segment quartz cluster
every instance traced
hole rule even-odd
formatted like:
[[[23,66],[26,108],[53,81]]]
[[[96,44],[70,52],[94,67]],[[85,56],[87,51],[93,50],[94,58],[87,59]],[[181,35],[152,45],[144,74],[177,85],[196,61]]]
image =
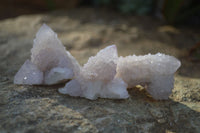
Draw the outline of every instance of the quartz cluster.
[[[31,60],[29,60],[25,61],[25,62],[17,73],[14,78],[14,83],[17,84],[21,84],[38,85],[43,84],[50,85],[62,82],[65,82],[74,77],[80,71],[80,67],[78,63],[75,59],[69,52],[65,50],[65,48],[57,37],[57,35],[51,28],[44,24],[43,25],[39,30],[36,35],[36,37],[34,40],[33,47],[31,50]]]
[[[41,84],[48,85],[57,84],[63,82],[67,82],[65,87],[59,89],[59,92],[63,94],[67,94],[71,96],[78,96],[87,98],[93,100],[99,97],[103,98],[124,99],[129,97],[128,93],[127,88],[131,88],[137,85],[145,85],[148,93],[155,99],[167,99],[169,95],[170,95],[174,85],[174,74],[181,65],[180,61],[172,56],[167,55],[159,53],[154,55],[149,54],[142,56],[138,56],[134,55],[125,57],[118,57],[117,49],[115,45],[109,46],[99,51],[96,56],[90,57],[87,63],[82,66],[81,67],[76,60],[65,48],[57,37],[57,34],[52,31],[48,26],[44,24],[39,30],[36,35],[31,53],[31,60],[27,60],[22,66],[15,76],[14,79],[14,83],[17,84],[40,85]]]
[[[180,61],[175,58],[172,56],[167,55],[159,53],[153,55],[150,54],[142,56],[138,56],[134,55],[125,57],[119,57],[118,62],[117,69],[117,73],[116,77],[120,77],[127,83],[129,88],[131,88],[137,85],[143,85],[147,86],[146,90],[153,98],[158,99],[168,99],[169,94],[170,95],[174,85],[174,74],[180,66],[181,65]]]
[[[65,87],[60,89],[59,88],[59,92],[64,94],[68,94],[72,96],[78,96],[85,97],[89,99],[95,99],[99,97],[106,98],[124,99],[129,97],[127,90],[127,84],[119,77],[115,77],[117,72],[116,71],[118,59],[117,49],[115,45],[111,45],[102,50],[98,52],[96,56],[92,57],[90,57],[87,63],[82,67],[80,72],[78,76],[74,79],[67,83]]]

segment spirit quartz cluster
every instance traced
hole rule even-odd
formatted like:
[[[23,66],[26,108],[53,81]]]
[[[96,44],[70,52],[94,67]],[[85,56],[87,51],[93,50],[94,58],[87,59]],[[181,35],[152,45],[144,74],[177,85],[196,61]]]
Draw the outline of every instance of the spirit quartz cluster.
[[[25,62],[17,73],[14,78],[14,83],[17,84],[40,85],[51,85],[60,83],[65,82],[66,84],[64,87],[59,89],[59,92],[63,94],[67,94],[71,96],[78,96],[87,98],[93,100],[99,97],[104,98],[121,99],[125,99],[129,97],[128,93],[127,88],[131,88],[137,85],[143,85],[147,86],[146,91],[155,99],[168,99],[169,94],[170,95],[174,85],[174,74],[181,65],[180,61],[172,56],[167,55],[159,53],[152,55],[150,54],[142,56],[138,56],[134,55],[125,57],[118,57],[117,49],[115,45],[109,46],[101,50],[94,56],[90,57],[87,63],[82,66],[81,67],[76,60],[65,48],[57,37],[57,35],[51,28],[44,24],[39,30],[36,35],[33,46],[31,50],[31,59],[26,61]]]

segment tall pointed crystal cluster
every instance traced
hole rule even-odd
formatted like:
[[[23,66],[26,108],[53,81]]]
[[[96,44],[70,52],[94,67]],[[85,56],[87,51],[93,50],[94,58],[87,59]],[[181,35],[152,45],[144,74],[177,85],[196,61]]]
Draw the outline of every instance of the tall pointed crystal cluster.
[[[49,85],[58,83],[66,81],[73,78],[76,73],[79,73],[80,67],[78,63],[75,59],[69,52],[65,50],[65,48],[57,37],[57,34],[51,30],[51,28],[44,24],[43,25],[39,30],[36,35],[36,37],[34,41],[33,47],[31,50],[31,61],[27,60],[23,65],[19,71],[17,73],[14,78],[14,83],[17,84],[28,84],[32,85],[45,84]]]
[[[39,30],[36,35],[31,53],[31,60],[27,60],[22,66],[15,76],[14,81],[15,84],[25,84],[34,85],[45,84],[49,85],[63,82],[67,82],[69,79],[73,79],[67,83],[64,88],[60,88],[59,92],[63,94],[67,94],[71,96],[78,96],[87,98],[93,100],[99,97],[106,98],[120,99],[124,99],[130,97],[127,91],[127,87],[131,88],[137,85],[143,85],[147,86],[146,90],[151,94],[153,98],[158,99],[167,99],[171,92],[173,88],[174,82],[174,74],[181,65],[180,61],[175,58],[171,56],[162,54],[160,53],[153,55],[150,54],[142,56],[136,56],[136,55],[124,57],[118,57],[117,49],[115,45],[109,46],[99,51],[96,56],[90,57],[87,63],[82,67],[78,63],[75,59],[65,48],[62,44],[57,37],[57,34],[52,31],[48,26],[44,24]]]
[[[97,99],[98,97],[107,98],[124,99],[129,97],[128,93],[126,89],[127,88],[127,84],[120,78],[115,78],[118,58],[117,49],[115,45],[111,45],[100,51],[96,56],[92,57],[90,57],[88,61],[81,69],[80,74],[68,83],[66,85],[64,88],[59,89],[59,92],[64,94],[68,94],[72,96],[78,96],[85,97],[89,99]]]

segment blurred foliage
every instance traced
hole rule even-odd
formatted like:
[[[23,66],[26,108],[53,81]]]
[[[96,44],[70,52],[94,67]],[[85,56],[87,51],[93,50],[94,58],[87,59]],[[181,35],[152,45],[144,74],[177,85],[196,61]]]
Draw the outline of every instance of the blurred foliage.
[[[127,14],[132,14],[145,15],[151,13],[151,12],[153,8],[153,4],[155,0],[93,0],[93,4],[99,6],[109,6],[119,10],[121,12]]]
[[[195,17],[199,17],[200,18],[200,1],[190,0],[192,1],[186,0],[165,0],[165,3],[163,9],[163,14],[165,18],[167,21],[168,22],[172,24],[177,23],[181,23],[183,21],[187,21],[187,19],[190,19],[191,21],[195,21],[194,19]],[[200,19],[199,19],[196,21],[200,21]]]
[[[173,24],[186,24],[200,26],[200,0],[28,0],[30,1],[24,0],[5,0],[7,1],[2,1],[0,5],[0,19],[3,18],[14,16],[21,14],[39,13],[44,11],[48,11],[60,9],[69,9],[84,5],[96,7],[105,7],[113,9],[118,11],[124,14],[145,15],[150,15],[157,16],[160,18],[165,19],[168,23]]]
[[[150,15],[160,14],[167,22],[171,24],[182,23],[186,22],[187,23],[191,23],[200,24],[200,0],[83,0],[84,2],[87,1],[86,3],[88,3],[93,6],[98,7],[102,6],[115,9],[125,14],[147,15],[152,14]]]
[[[124,0],[126,1],[121,1],[121,3],[118,8],[119,8],[120,11],[124,13],[135,13],[139,15],[144,15],[150,13],[152,10],[153,4],[153,0]]]
[[[56,4],[55,4],[54,0],[45,0],[46,5],[48,10],[54,10],[56,8]]]

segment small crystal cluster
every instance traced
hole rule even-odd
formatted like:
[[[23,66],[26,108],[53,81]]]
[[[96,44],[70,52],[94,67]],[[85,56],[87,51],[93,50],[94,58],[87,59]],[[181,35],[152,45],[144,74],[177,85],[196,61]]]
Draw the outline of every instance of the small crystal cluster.
[[[127,84],[120,78],[115,77],[116,75],[116,71],[118,58],[117,49],[115,45],[110,45],[112,46],[109,46],[97,53],[97,55],[93,57],[90,57],[87,63],[82,67],[80,72],[79,75],[69,82],[68,82],[64,88],[59,89],[59,92],[64,94],[68,94],[72,96],[78,96],[85,97],[89,99],[95,99],[99,97],[106,98],[124,99],[129,97],[128,93],[126,89],[127,88]]]
[[[17,84],[25,84],[34,85],[45,84],[49,85],[67,81],[68,80],[73,78],[79,71],[80,67],[78,63],[75,59],[69,52],[65,50],[65,48],[57,37],[57,35],[51,28],[44,24],[39,30],[36,35],[36,37],[34,40],[33,48],[31,50],[31,60],[27,60],[22,66],[15,76],[14,79],[14,83]]]
[[[15,76],[14,81],[15,84],[22,84],[37,85],[44,84],[48,85],[57,84],[63,82],[67,82],[65,87],[59,89],[59,92],[63,94],[67,94],[71,96],[78,96],[87,98],[93,100],[99,97],[103,98],[124,99],[129,97],[127,87],[131,88],[137,85],[143,85],[147,86],[146,90],[151,94],[154,99],[167,99],[169,95],[170,95],[174,85],[174,74],[181,65],[180,61],[175,58],[171,56],[162,54],[160,53],[153,55],[150,54],[142,56],[136,56],[136,55],[124,57],[118,57],[117,49],[115,45],[109,46],[99,51],[96,56],[90,57],[88,61],[84,66],[80,66],[73,56],[68,52],[59,40],[56,35],[48,26],[44,24],[40,29],[36,35],[31,53],[31,60],[27,60],[22,66]],[[72,80],[68,82],[68,80]]]
[[[136,56],[136,55],[124,57],[119,57],[117,68],[117,76],[115,77],[120,77],[127,83],[129,88],[133,87],[137,85],[145,85],[149,86],[146,89],[151,95],[153,98],[158,99],[167,99],[169,95],[170,95],[174,85],[174,74],[181,64],[180,63],[177,59],[172,56],[166,55],[160,53],[156,53],[158,54],[152,55],[150,54],[142,56]]]

